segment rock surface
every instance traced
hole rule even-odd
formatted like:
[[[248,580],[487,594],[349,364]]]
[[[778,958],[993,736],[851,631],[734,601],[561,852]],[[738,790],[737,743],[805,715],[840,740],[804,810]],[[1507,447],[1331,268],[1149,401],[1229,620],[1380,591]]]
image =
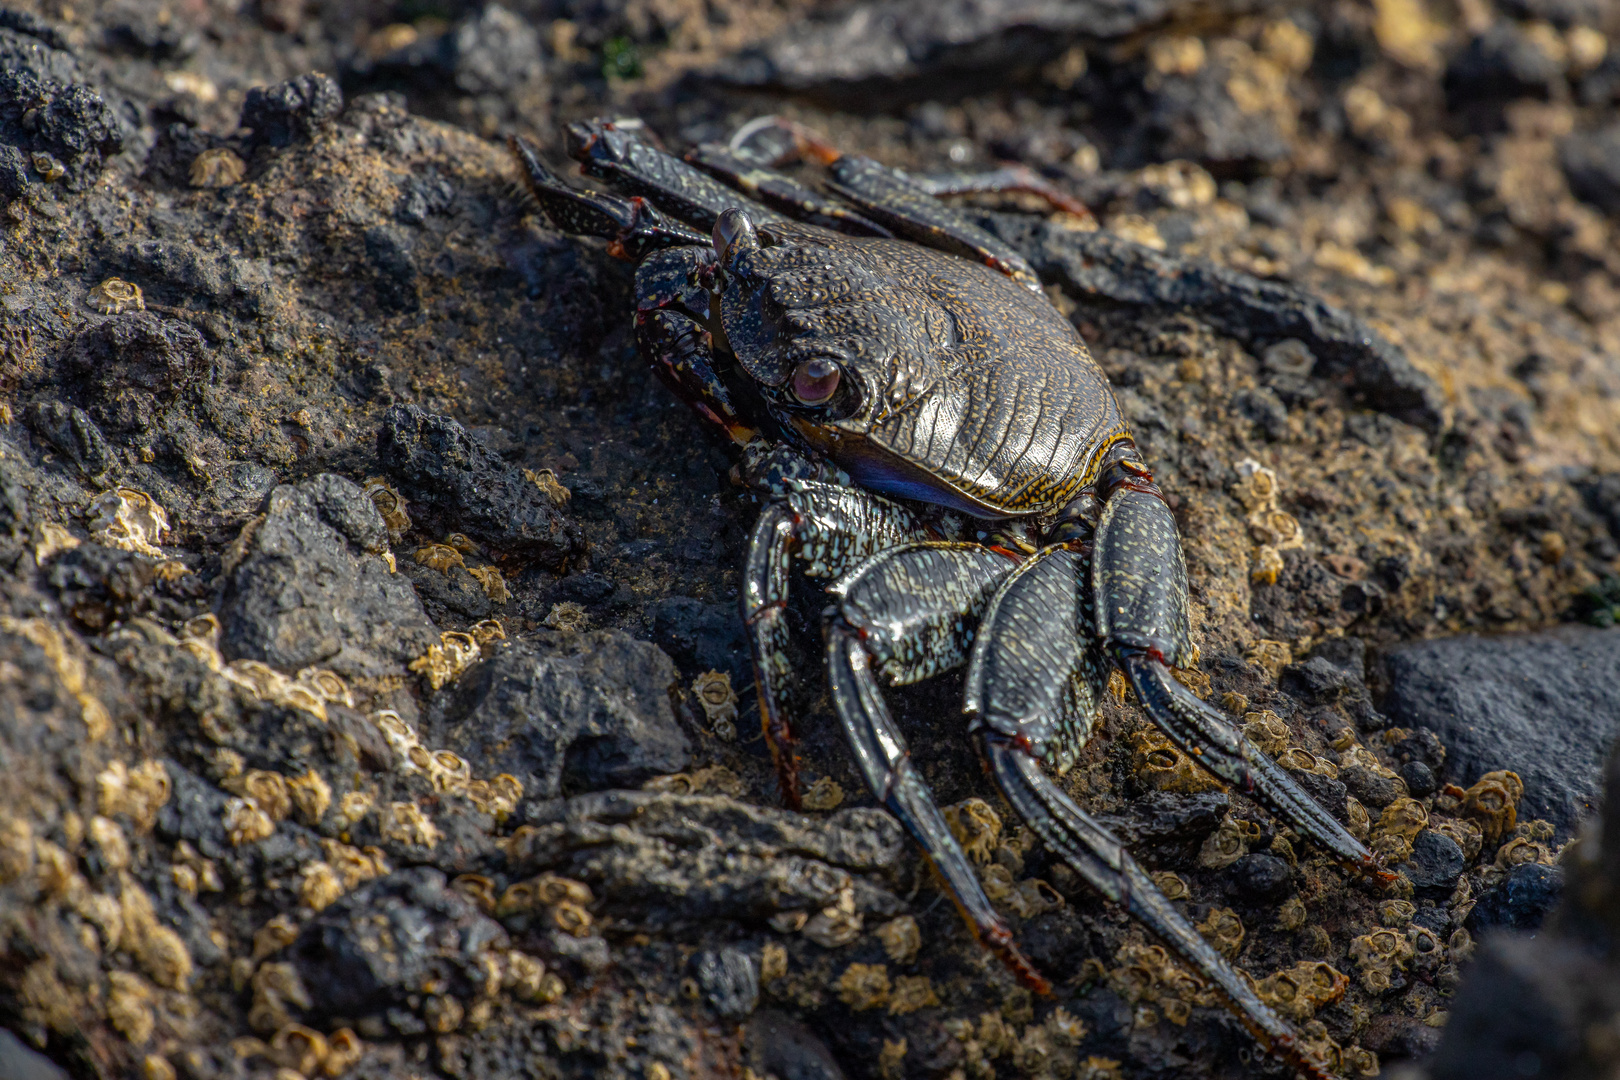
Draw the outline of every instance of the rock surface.
[[[1018,163],[1091,209],[1094,222],[1020,193],[955,196],[1033,261],[1103,369],[1183,532],[1200,662],[1186,684],[1229,713],[1336,817],[1380,846],[1406,875],[1386,894],[1347,874],[1240,792],[1216,790],[1188,757],[1154,741],[1130,695],[1114,696],[1065,784],[1347,1076],[1418,1067],[1441,1031],[1521,1032],[1541,1061],[1612,1073],[1612,1049],[1541,1042],[1614,1012],[1589,994],[1613,965],[1515,954],[1484,921],[1542,914],[1562,873],[1566,904],[1535,941],[1572,940],[1571,910],[1601,893],[1566,840],[1600,758],[1598,730],[1572,768],[1569,744],[1446,729],[1443,687],[1397,715],[1383,653],[1507,647],[1503,635],[1620,618],[1620,264],[1606,153],[1620,98],[1620,29],[1609,6],[1585,0],[1512,0],[1496,7],[1214,4],[1183,21],[1159,3],[861,2],[368,5],[349,0],[199,4],[7,0],[0,25],[0,1018],[76,1077],[583,1077],[976,1078],[1168,1075],[1227,1080],[1266,1072],[1247,1033],[1164,964],[1135,927],[1008,817],[983,847],[981,873],[1056,995],[1033,999],[971,938],[915,848],[867,791],[817,690],[823,591],[798,583],[787,612],[810,699],[798,735],[811,811],[780,810],[737,607],[737,574],[760,504],[731,480],[738,455],[651,377],[635,346],[633,271],[596,240],[556,232],[523,192],[503,136],[525,136],[560,170],[558,127],[591,115],[635,116],[677,153],[773,110],[918,177]],[[950,675],[887,695],[921,774],[971,821],[1001,813],[960,717],[960,680]],[[1599,691],[1556,648],[1539,652],[1536,709]],[[1512,993],[1467,1006],[1469,955]],[[1538,995],[1529,1031],[1482,1017]]]
[[[1620,730],[1620,631],[1569,627],[1542,634],[1496,638],[1465,638],[1417,643],[1392,650],[1384,657],[1389,689],[1381,705],[1395,723],[1431,729],[1447,748],[1444,777],[1465,787],[1504,761],[1512,762],[1526,785],[1524,813],[1551,821],[1565,837],[1598,805],[1600,764]]]

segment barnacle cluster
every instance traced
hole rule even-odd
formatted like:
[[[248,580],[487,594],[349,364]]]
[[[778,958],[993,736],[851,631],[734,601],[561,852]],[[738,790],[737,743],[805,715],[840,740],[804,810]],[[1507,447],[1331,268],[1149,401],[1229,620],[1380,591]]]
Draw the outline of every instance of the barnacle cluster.
[[[1349,986],[1349,977],[1323,961],[1304,961],[1258,981],[1255,988],[1261,999],[1285,1016],[1298,1023],[1311,1019],[1317,1011],[1340,1000]]]
[[[381,477],[371,477],[364,482],[363,489],[376,507],[389,534],[391,542],[399,543],[413,524],[407,512],[405,498]]]
[[[1252,459],[1245,459],[1235,464],[1239,479],[1232,491],[1247,512],[1246,520],[1251,539],[1256,543],[1251,570],[1251,580],[1257,583],[1275,584],[1283,568],[1282,551],[1304,547],[1304,537],[1298,519],[1278,508],[1277,501],[1280,491],[1275,472]]]
[[[429,780],[436,792],[464,797],[481,812],[490,814],[497,822],[504,821],[515,809],[523,794],[522,782],[505,772],[487,781],[472,776],[470,767],[466,761],[447,749],[434,750],[422,745],[416,730],[393,710],[380,710],[371,714],[371,720],[395,756],[395,767],[402,773],[423,775]]]
[[[81,716],[91,742],[102,740],[110,731],[113,722],[104,704],[90,691],[86,665],[77,640],[66,638],[52,623],[42,618],[19,619],[9,615],[0,615],[0,631],[21,636],[42,650],[64,688],[79,703]]]
[[[487,619],[473,625],[468,632],[446,631],[441,633],[439,642],[429,646],[427,652],[407,665],[408,669],[422,675],[432,689],[437,690],[458,677],[481,658],[482,646],[505,638],[504,628],[498,619]]]
[[[738,712],[738,699],[727,672],[710,671],[699,675],[692,682],[691,693],[704,714],[710,729],[719,738],[729,743],[737,737],[736,721]]]
[[[1021,1030],[1007,1013],[1020,1011],[1003,1008],[1003,1012],[983,1012],[974,1020],[963,1017],[945,1021],[944,1029],[961,1046],[964,1075],[975,1080],[992,1080],[997,1074],[996,1061],[1005,1061],[1023,1075],[1034,1077],[1073,1077],[1079,1080],[1119,1080],[1121,1075],[1119,1061],[1094,1055],[1081,1059],[1077,1049],[1088,1033],[1085,1024],[1060,1007],[1056,1009],[1041,1023],[1025,1023]]]
[[[478,548],[465,534],[455,533],[446,538],[446,542],[428,544],[417,548],[413,556],[418,563],[445,574],[456,568],[464,570],[477,581],[492,603],[503,604],[511,599],[511,594],[499,569],[493,565],[486,564],[468,565],[464,557],[478,555]]]

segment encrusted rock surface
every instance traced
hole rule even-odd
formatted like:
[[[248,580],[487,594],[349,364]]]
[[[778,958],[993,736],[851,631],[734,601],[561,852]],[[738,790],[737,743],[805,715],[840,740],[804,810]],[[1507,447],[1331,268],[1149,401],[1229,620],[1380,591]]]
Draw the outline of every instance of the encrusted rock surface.
[[[948,677],[891,695],[920,770],[977,841],[982,874],[1056,995],[1033,1000],[971,939],[915,849],[865,791],[823,703],[801,725],[810,811],[780,810],[736,612],[737,572],[759,504],[730,481],[735,457],[652,377],[633,347],[631,269],[536,215],[500,137],[515,132],[553,153],[562,121],[635,114],[677,152],[773,110],[825,131],[836,144],[918,173],[1019,161],[1091,207],[1100,229],[1020,196],[966,196],[983,221],[1025,251],[1105,369],[1184,533],[1201,665],[1184,677],[1407,876],[1388,894],[1352,879],[1240,793],[1220,790],[1116,696],[1066,786],[1129,842],[1168,894],[1347,1077],[1405,1068],[1477,1077],[1536,1053],[1546,1075],[1613,1072],[1613,959],[1591,947],[1614,922],[1613,828],[1563,847],[1597,794],[1617,632],[1553,627],[1620,620],[1620,227],[1613,215],[1620,14],[1605,3],[1212,5],[1184,23],[1158,3],[704,3],[364,5],[344,0],[172,5],[28,0],[0,11],[0,1026],[0,1075],[24,1075],[20,1044],[80,1078],[548,1077],[1057,1078],[1282,1076],[1231,1018],[993,802]],[[811,673],[824,595],[803,587],[789,610]]]

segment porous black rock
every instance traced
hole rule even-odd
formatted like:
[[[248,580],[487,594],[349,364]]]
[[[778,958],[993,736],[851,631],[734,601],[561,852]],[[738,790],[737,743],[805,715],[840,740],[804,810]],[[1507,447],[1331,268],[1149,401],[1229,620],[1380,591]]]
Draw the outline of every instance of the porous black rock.
[[[1526,786],[1517,814],[1521,820],[1540,818],[1550,821],[1564,837],[1598,804],[1600,770],[1606,749],[1620,732],[1620,631],[1568,626],[1534,634],[1438,639],[1402,645],[1384,656],[1387,691],[1381,707],[1399,727],[1431,729],[1446,748],[1445,778],[1465,786],[1507,762]]]
[[[748,952],[732,947],[700,951],[693,959],[692,972],[705,1001],[722,1019],[739,1020],[751,1014],[759,1004],[759,978],[756,962]]]
[[[1432,1080],[1524,1080],[1525,1076],[1560,1077],[1572,1075],[1570,1070],[1580,1053],[1588,996],[1600,997],[1605,974],[1602,964],[1586,950],[1571,942],[1503,935],[1484,942],[1453,1002],[1440,1045],[1427,1067]]]
[[[1421,761],[1409,761],[1402,765],[1398,774],[1407,787],[1409,794],[1418,798],[1432,794],[1437,788],[1437,780],[1430,766]]]
[[[1478,934],[1501,928],[1524,931],[1538,929],[1560,899],[1563,889],[1563,872],[1561,868],[1534,863],[1526,863],[1512,868],[1502,881],[1478,896],[1465,924],[1472,933]]]
[[[251,142],[281,148],[308,137],[319,125],[337,116],[343,110],[343,93],[334,79],[322,73],[309,73],[272,86],[251,88],[246,94],[240,116],[240,125],[253,131]]]
[[[119,116],[95,88],[81,81],[80,67],[62,35],[38,18],[7,11],[8,17],[0,27],[0,201],[18,197],[32,179],[40,179],[37,170],[30,172],[32,154],[43,153],[52,156],[64,169],[63,183],[75,191],[98,175],[106,159],[122,151],[127,132]]]
[[[1433,433],[1440,428],[1443,400],[1437,386],[1398,348],[1357,317],[1305,291],[1203,261],[1175,258],[1104,231],[1082,232],[1026,215],[976,214],[975,221],[1018,249],[1042,277],[1078,298],[1180,310],[1197,309],[1199,318],[1224,333],[1259,347],[1290,338],[1303,342],[1318,360],[1312,372],[1344,382],[1353,395],[1370,405]]]
[[[845,1080],[845,1073],[826,1044],[807,1027],[787,1014],[774,1009],[763,1009],[753,1015],[744,1031],[749,1061],[757,1075],[774,1075],[783,1080]]]
[[[378,455],[384,470],[411,502],[413,516],[436,516],[445,531],[461,531],[505,554],[559,568],[582,544],[576,529],[562,514],[551,497],[450,417],[428,413],[416,406],[404,405],[388,409],[378,434]]]
[[[1445,87],[1454,107],[1464,107],[1470,100],[1487,99],[1502,100],[1525,96],[1547,97],[1564,76],[1564,58],[1545,49],[1540,39],[1513,22],[1503,20],[1495,23],[1474,38],[1450,61],[1445,74]]]
[[[688,597],[671,597],[658,602],[653,609],[653,638],[683,670],[696,674],[708,671],[719,671],[729,674],[734,690],[744,688],[752,679],[751,661],[744,625],[738,615],[735,604],[715,604]]]
[[[85,410],[58,400],[35,401],[27,409],[25,417],[30,427],[49,444],[54,446],[74,462],[91,478],[101,477],[117,467],[118,458],[102,431]]]
[[[1620,213],[1620,122],[1595,131],[1581,132],[1567,137],[1560,146],[1560,158],[1565,175],[1574,194],[1610,214]]]
[[[689,761],[691,744],[675,718],[669,694],[678,676],[670,660],[657,646],[607,631],[584,635],[556,634],[551,639],[506,643],[462,677],[454,693],[435,708],[434,730],[443,732],[444,743],[469,761],[475,775],[513,774],[523,783],[526,794],[540,798],[619,787],[634,787],[655,775],[677,772]]]
[[[108,430],[119,433],[146,429],[153,423],[155,410],[172,399],[187,383],[207,372],[208,350],[201,334],[184,322],[162,318],[150,312],[133,312],[109,318],[90,327],[75,338],[63,356],[64,368],[92,408],[92,416]]]
[[[834,8],[822,19],[798,22],[758,47],[728,59],[712,75],[735,84],[815,91],[821,95],[869,97],[874,92],[949,75],[959,82],[976,74],[1004,77],[1008,67],[1035,64],[1054,55],[1081,34],[1097,37],[1124,35],[1162,19],[1171,8],[1161,0],[882,0]]]
[[[506,945],[507,932],[462,892],[448,887],[444,873],[426,866],[399,870],[364,885],[330,905],[304,926],[287,953],[311,999],[310,1015],[324,1025],[336,1017],[352,1020],[382,1014],[420,998],[423,986],[437,985],[442,993],[469,999],[484,995],[489,970],[481,961],[483,952]]]
[[[1348,793],[1367,807],[1380,810],[1408,793],[1400,778],[1384,775],[1364,766],[1354,765],[1340,769],[1339,776]]]
[[[1105,826],[1137,853],[1155,858],[1167,865],[1183,865],[1195,858],[1200,845],[1218,826],[1231,806],[1229,797],[1223,792],[1205,792],[1190,794],[1167,792],[1152,792],[1134,800],[1125,807],[1123,813],[1097,815]]]
[[[1423,1058],[1432,1053],[1441,1040],[1441,1029],[1429,1026],[1418,1018],[1394,1014],[1382,1014],[1372,1019],[1358,1039],[1361,1046],[1379,1055],[1382,1060]]]
[[[1468,863],[1460,847],[1449,836],[1426,828],[1413,839],[1411,857],[1399,869],[1411,882],[1413,886],[1421,895],[1438,897],[1442,894],[1449,895]]]
[[[220,614],[223,631],[221,647],[226,657],[256,659],[288,672],[319,663],[343,672],[376,674],[423,654],[438,638],[407,578],[391,571],[381,555],[387,551],[387,528],[366,492],[347,479],[325,474],[296,485],[283,485],[271,491],[263,520],[247,525],[230,563]]]
[[[1284,859],[1265,853],[1250,853],[1239,858],[1227,869],[1228,884],[1235,895],[1246,902],[1261,903],[1277,900],[1286,893],[1290,880],[1290,869]]]

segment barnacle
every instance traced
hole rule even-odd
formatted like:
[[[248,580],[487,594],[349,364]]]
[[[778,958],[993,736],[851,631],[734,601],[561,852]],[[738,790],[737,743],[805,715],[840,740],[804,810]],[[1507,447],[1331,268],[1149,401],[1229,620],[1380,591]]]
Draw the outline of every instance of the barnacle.
[[[504,640],[506,636],[503,624],[496,618],[491,618],[478,621],[469,628],[468,633],[480,646],[487,645],[495,641]]]
[[[321,1033],[298,1024],[290,1024],[275,1033],[269,1044],[270,1058],[278,1065],[307,1077],[315,1075],[328,1057],[329,1051],[327,1039]]]
[[[343,679],[331,670],[315,667],[306,667],[297,673],[295,681],[320,696],[327,703],[344,705],[352,708],[354,704],[353,697]]]
[[[1495,844],[1504,834],[1512,831],[1516,823],[1516,805],[1524,790],[1522,782],[1516,773],[1504,770],[1487,773],[1465,791],[1461,809],[1464,814],[1478,820],[1484,842]]]
[[[533,470],[523,469],[523,477],[537,487],[556,505],[560,507],[566,504],[571,497],[571,491],[559,482],[555,473],[549,469]]]
[[[910,963],[916,956],[921,946],[920,933],[915,919],[909,915],[904,915],[886,922],[875,931],[883,945],[885,952],[890,959],[901,964]]]
[[[853,942],[861,933],[863,922],[862,916],[856,911],[853,886],[847,885],[840,891],[837,901],[811,916],[803,925],[801,932],[803,936],[825,948],[838,948]]]
[[[1357,964],[1362,985],[1369,993],[1380,994],[1392,988],[1396,971],[1404,971],[1413,954],[1412,945],[1407,936],[1399,931],[1386,928],[1375,928],[1371,933],[1353,938],[1349,952],[1351,960]]]
[[[1398,929],[1406,927],[1410,923],[1416,912],[1416,906],[1409,901],[1402,899],[1393,899],[1384,901],[1378,905],[1379,920],[1381,925]]]
[[[1410,798],[1401,797],[1395,800],[1385,807],[1378,821],[1371,829],[1372,850],[1385,858],[1388,863],[1396,864],[1406,861],[1411,855],[1412,841],[1428,824],[1428,815],[1422,804]]]
[[[1228,815],[1214,831],[1204,841],[1198,857],[1199,865],[1208,869],[1220,869],[1232,864],[1248,852],[1246,835],[1237,820]]]
[[[1282,668],[1292,662],[1293,655],[1291,646],[1286,642],[1264,639],[1259,639],[1245,651],[1244,659],[1267,673],[1274,681]]]
[[[691,688],[694,697],[704,714],[712,731],[726,742],[736,738],[737,696],[731,684],[729,674],[716,671],[710,671],[695,677]]]
[[[801,800],[802,809],[814,811],[829,811],[835,809],[842,803],[845,795],[841,786],[829,777],[824,776],[817,779],[804,793]]]
[[[1250,570],[1250,581],[1254,584],[1275,585],[1284,569],[1285,564],[1279,551],[1268,543],[1257,546]]]
[[[440,837],[437,827],[414,803],[391,802],[384,815],[383,836],[403,844],[419,845],[430,848],[435,847]]]
[[[345,890],[339,875],[330,864],[319,859],[306,865],[302,870],[299,888],[299,901],[314,911],[320,911],[342,896]]]
[[[1460,819],[1443,819],[1430,824],[1432,831],[1446,836],[1458,845],[1467,861],[1471,863],[1478,855],[1482,849],[1483,837],[1481,828],[1476,822]]]
[[[460,675],[478,660],[481,652],[479,642],[469,634],[452,631],[441,632],[441,642],[429,646],[426,654],[408,664],[408,669],[423,675],[432,689],[437,690]]]
[[[166,512],[150,495],[133,488],[122,487],[102,493],[92,502],[86,514],[86,524],[92,540],[105,546],[133,552],[156,558],[163,558],[163,554],[157,546],[170,528]]]
[[[434,570],[447,573],[452,567],[465,567],[462,554],[449,545],[434,543],[417,548],[414,554],[415,561]]]
[[[1194,763],[1192,759],[1169,741],[1157,728],[1145,727],[1131,733],[1132,764],[1137,780],[1147,789],[1187,794],[1222,789],[1220,782]]]
[[[549,910],[549,918],[552,925],[563,932],[575,937],[589,936],[593,917],[580,905],[571,901],[563,900],[553,905]]]
[[[1366,842],[1370,834],[1371,826],[1370,816],[1363,804],[1352,796],[1346,796],[1345,800],[1347,821],[1346,828],[1356,839]]]
[[[1172,871],[1159,871],[1151,874],[1154,884],[1167,899],[1174,900],[1184,899],[1190,894],[1186,881]]]
[[[53,182],[65,175],[66,170],[62,163],[50,154],[43,152],[36,152],[31,155],[30,161],[36,172],[47,182]]]
[[[553,605],[542,622],[547,628],[568,632],[578,632],[583,630],[589,625],[589,616],[584,607],[574,601],[563,601]]]
[[[367,479],[363,488],[381,515],[392,542],[397,544],[410,529],[412,524],[406,509],[406,501],[401,494],[380,477]]]
[[[1338,766],[1309,752],[1300,747],[1295,746],[1289,748],[1277,756],[1277,762],[1285,768],[1315,773],[1337,780],[1339,774]]]
[[[126,311],[145,311],[145,305],[141,289],[135,284],[116,278],[107,278],[91,289],[87,295],[86,302],[92,309],[104,314],[121,314]]]
[[[511,593],[499,569],[493,566],[476,566],[467,568],[469,573],[480,585],[491,602],[497,604],[503,604],[511,600]]]
[[[294,966],[290,963],[279,962],[261,964],[251,977],[252,1001],[248,1017],[249,1024],[254,1030],[267,1033],[279,1030],[293,1022],[291,1008],[308,1009],[312,1001]]]
[[[119,870],[127,868],[130,864],[130,851],[127,839],[117,823],[101,815],[94,815],[90,820],[89,835],[99,854],[104,865],[110,870]]]
[[[109,1023],[133,1045],[140,1046],[149,1041],[156,1025],[152,1002],[153,993],[149,985],[136,973],[115,970],[108,973],[108,990],[106,1002],[106,1013]]]
[[[189,170],[188,179],[192,187],[210,189],[226,188],[240,182],[245,175],[246,163],[230,148],[220,147],[203,151],[193,160]]]
[[[98,808],[102,814],[110,817],[125,813],[143,833],[154,825],[159,810],[168,802],[173,787],[163,762],[149,758],[129,770],[122,761],[114,760],[97,777]]]
[[[451,888],[474,900],[485,914],[492,914],[496,911],[497,900],[494,881],[485,875],[475,874],[460,874],[451,881]]]
[[[1438,968],[1445,958],[1445,952],[1437,934],[1429,928],[1416,924],[1411,924],[1406,929],[1407,940],[1411,949],[1411,961],[1413,968],[1421,974],[1430,975]]]
[[[298,924],[289,916],[283,914],[271,918],[253,934],[252,960],[255,964],[289,945],[296,939],[298,932]]]
[[[320,844],[324,861],[333,868],[341,880],[345,891],[350,890],[365,882],[388,873],[390,869],[382,852],[375,848],[358,849],[334,839],[322,838]]]
[[[1515,866],[1532,863],[1552,865],[1555,860],[1552,852],[1546,845],[1533,841],[1526,837],[1520,836],[1508,841],[1499,847],[1494,860],[1494,866],[1503,869],[1510,869]]]
[[[1349,986],[1349,978],[1325,962],[1305,961],[1271,975],[1257,983],[1255,989],[1261,999],[1284,1015],[1297,1022],[1308,1021],[1318,1010],[1340,1000]]]
[[[1246,738],[1269,756],[1276,757],[1287,749],[1292,735],[1286,725],[1276,713],[1268,709],[1245,713],[1243,733]]]
[[[971,798],[944,808],[944,815],[948,826],[971,860],[981,865],[989,862],[1001,833],[1002,823],[1000,818],[987,802],[978,798]]]
[[[1234,957],[1241,949],[1245,936],[1245,929],[1238,915],[1229,908],[1213,908],[1202,923],[1196,924],[1196,929],[1219,952],[1229,958]]]
[[[471,776],[470,767],[465,760],[447,749],[432,752],[427,773],[436,791],[453,794],[461,793],[466,789]]]
[[[851,963],[835,983],[841,1001],[851,1009],[857,1011],[881,1007],[889,1003],[891,987],[886,967],[880,964],[874,965]]]
[[[274,820],[251,799],[238,797],[230,800],[227,804],[224,823],[231,843],[237,846],[262,840],[273,834],[275,827]]]
[[[370,811],[375,801],[370,793],[359,791],[351,791],[343,795],[338,804],[338,825],[347,829],[362,820]]]

